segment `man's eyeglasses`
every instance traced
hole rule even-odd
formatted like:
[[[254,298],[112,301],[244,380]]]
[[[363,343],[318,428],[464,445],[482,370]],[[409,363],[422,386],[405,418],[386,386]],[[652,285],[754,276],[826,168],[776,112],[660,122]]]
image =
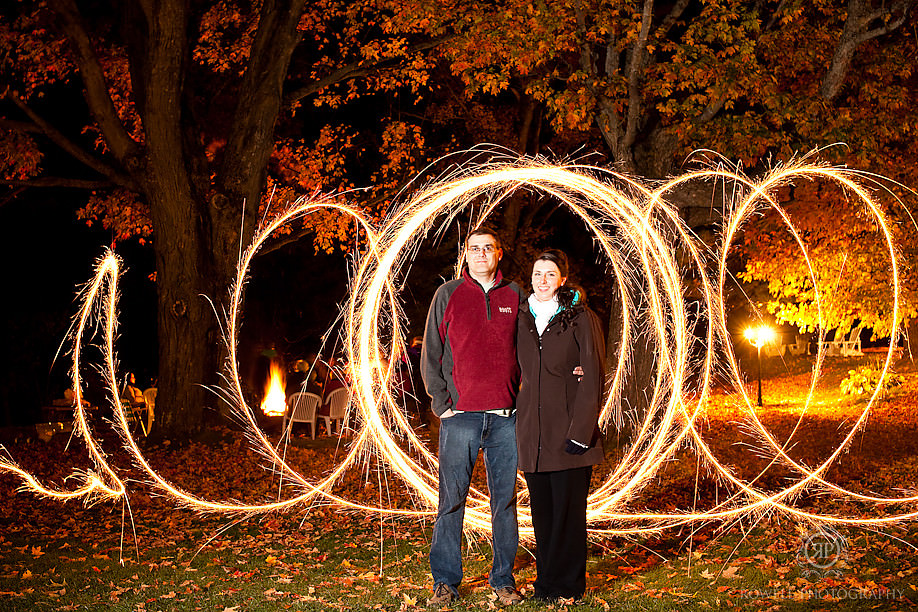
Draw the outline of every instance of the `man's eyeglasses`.
[[[478,254],[482,253],[486,254],[490,254],[494,253],[498,248],[492,244],[488,244],[483,246],[473,245],[468,247],[468,252],[474,254]]]

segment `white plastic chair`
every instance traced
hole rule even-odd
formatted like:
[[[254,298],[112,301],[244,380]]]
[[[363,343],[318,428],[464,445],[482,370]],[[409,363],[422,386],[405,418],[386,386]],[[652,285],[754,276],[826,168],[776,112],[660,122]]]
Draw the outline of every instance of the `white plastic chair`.
[[[784,353],[785,347],[782,343],[782,339],[779,335],[774,340],[762,346],[762,352],[765,357],[782,357]]]
[[[157,392],[157,387],[151,387],[143,391],[143,395],[147,410],[147,433],[151,430],[154,417],[154,411]]]
[[[339,435],[343,428],[343,424],[350,399],[350,389],[343,387],[334,390],[328,395],[329,415],[320,415],[324,421],[329,435],[333,435],[333,425],[335,421],[339,421]]]
[[[298,392],[290,395],[287,399],[287,409],[284,415],[282,429],[283,434],[287,435],[287,421],[307,423],[311,425],[311,435],[314,440],[316,436],[317,418],[317,409],[321,399],[317,394],[306,392]]]
[[[788,352],[793,356],[806,355],[808,351],[809,339],[805,336],[800,334],[796,334],[794,344],[788,344]]]

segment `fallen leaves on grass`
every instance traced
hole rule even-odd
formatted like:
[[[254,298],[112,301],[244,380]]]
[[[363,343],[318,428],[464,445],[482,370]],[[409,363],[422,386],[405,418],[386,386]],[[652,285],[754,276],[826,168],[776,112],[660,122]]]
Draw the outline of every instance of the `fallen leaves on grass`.
[[[189,607],[205,595],[220,603],[203,609],[244,610],[251,596],[284,607],[308,604],[330,610],[352,610],[355,601],[387,599],[390,609],[411,610],[422,606],[430,584],[425,583],[429,533],[424,522],[391,519],[321,506],[281,515],[254,517],[238,524],[175,507],[171,500],[144,493],[132,494],[128,504],[84,507],[17,494],[10,478],[0,477],[0,516],[8,528],[0,537],[0,595],[65,609],[76,600],[101,607],[117,602],[140,610],[166,607]],[[728,603],[758,609],[783,600],[741,596],[751,579],[790,600],[810,601],[808,593],[838,585],[851,589],[908,589],[913,593],[918,564],[908,543],[918,541],[918,528],[907,526],[886,529],[890,536],[848,532],[848,559],[835,568],[841,576],[806,579],[796,558],[801,536],[794,521],[771,515],[748,525],[707,525],[681,533],[664,533],[635,542],[611,538],[598,543],[589,567],[588,590],[592,607],[608,610],[620,599],[659,598],[663,607],[719,608]],[[215,440],[147,449],[149,460],[168,480],[213,499],[263,500],[277,497],[279,486],[237,433],[218,429]],[[862,437],[877,436],[884,444],[855,444],[829,475],[837,482],[872,491],[894,491],[918,480],[918,382],[907,376],[904,392],[879,404]],[[662,508],[683,509],[716,501],[721,493],[715,484],[696,487],[697,463],[691,453],[680,453],[646,489],[646,498]],[[744,418],[723,395],[714,402],[703,424],[703,434],[719,458],[753,474],[760,467],[737,442],[749,442],[739,422]],[[823,403],[802,421],[803,432],[793,451],[804,462],[818,461],[859,408],[851,403]],[[55,437],[49,444],[33,442],[14,449],[18,460],[50,482],[60,479],[84,458]],[[308,447],[288,448],[288,459],[310,478],[319,478],[336,466],[336,447]],[[336,491],[345,498],[377,503],[380,495],[372,466],[348,474]],[[759,416],[778,440],[786,440],[800,419],[793,400],[764,410]],[[799,502],[856,516],[876,510],[826,497],[803,497]],[[393,504],[411,505],[411,498],[392,481],[385,493]],[[492,607],[483,573],[477,591],[471,579],[472,595],[484,607]],[[768,383],[773,394],[786,387],[790,399],[802,383],[771,379]],[[516,570],[521,580],[532,581],[534,571],[531,561]],[[406,546],[399,553],[376,553],[382,543]],[[769,477],[779,485],[786,474],[777,471]]]

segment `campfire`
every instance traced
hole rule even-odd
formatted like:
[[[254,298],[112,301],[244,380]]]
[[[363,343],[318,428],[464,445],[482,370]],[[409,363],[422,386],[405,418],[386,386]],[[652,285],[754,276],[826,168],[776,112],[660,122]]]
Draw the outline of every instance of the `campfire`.
[[[272,362],[270,368],[270,376],[265,390],[265,394],[260,407],[263,413],[268,416],[279,416],[283,415],[286,409],[286,402],[284,372],[280,366],[276,363]]]

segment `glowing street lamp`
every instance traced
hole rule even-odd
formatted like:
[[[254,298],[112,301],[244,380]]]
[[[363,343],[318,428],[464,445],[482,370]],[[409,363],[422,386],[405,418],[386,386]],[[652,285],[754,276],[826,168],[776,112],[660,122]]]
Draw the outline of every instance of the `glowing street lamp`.
[[[762,393],[761,370],[761,352],[762,346],[772,341],[775,336],[774,330],[766,325],[761,325],[757,327],[747,328],[744,333],[745,338],[757,349],[757,368],[758,390],[758,397],[757,406],[763,407]]]

